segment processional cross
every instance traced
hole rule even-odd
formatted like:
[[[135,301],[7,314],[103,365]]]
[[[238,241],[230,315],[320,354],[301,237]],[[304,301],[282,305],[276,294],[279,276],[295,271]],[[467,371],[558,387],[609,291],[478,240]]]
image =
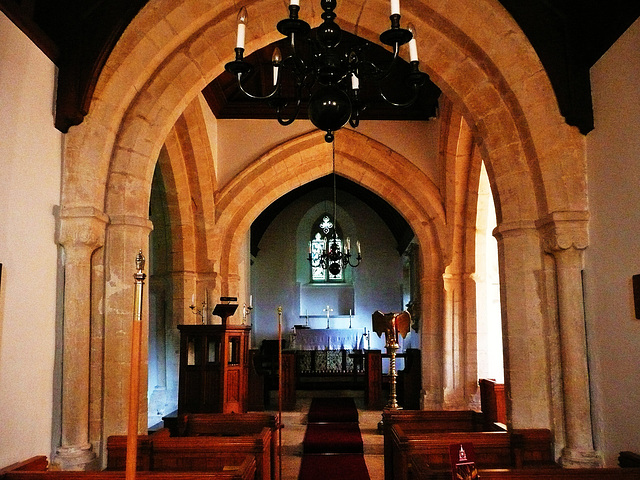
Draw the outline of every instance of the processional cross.
[[[327,313],[327,327],[325,328],[329,329],[330,327],[330,312],[334,311],[332,310],[328,304],[325,309],[322,310]]]

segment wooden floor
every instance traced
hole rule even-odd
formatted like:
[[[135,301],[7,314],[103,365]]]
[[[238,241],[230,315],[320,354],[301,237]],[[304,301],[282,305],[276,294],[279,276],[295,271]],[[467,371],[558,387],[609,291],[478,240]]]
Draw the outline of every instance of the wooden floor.
[[[383,437],[377,430],[378,423],[381,419],[381,411],[371,411],[363,409],[363,392],[359,390],[297,390],[296,411],[290,412],[283,412],[283,422],[285,427],[282,431],[282,480],[297,480],[302,456],[302,444],[306,428],[306,416],[310,406],[311,400],[314,396],[352,396],[355,400],[359,415],[360,429],[363,441],[365,460],[371,479],[384,479]],[[277,399],[273,399],[271,405],[277,407]]]

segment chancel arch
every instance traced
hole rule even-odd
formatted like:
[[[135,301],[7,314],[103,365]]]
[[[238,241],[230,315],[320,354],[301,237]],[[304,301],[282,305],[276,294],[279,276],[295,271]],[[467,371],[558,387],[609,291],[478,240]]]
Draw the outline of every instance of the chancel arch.
[[[510,390],[509,417],[513,427],[549,427],[554,410],[549,386],[548,350],[543,333],[553,322],[554,303],[538,290],[539,271],[546,269],[545,255],[552,254],[557,272],[560,333],[565,341],[579,349],[584,332],[581,297],[572,284],[586,244],[587,203],[583,138],[576,129],[565,125],[546,74],[525,36],[497,0],[479,2],[418,0],[404,7],[403,19],[417,26],[422,68],[463,113],[487,168],[496,200],[505,336],[506,382]],[[104,313],[106,326],[120,333],[117,346],[110,354],[121,360],[121,371],[127,370],[126,352],[131,292],[129,265],[140,248],[147,254],[149,225],[147,207],[155,163],[167,136],[189,104],[232,56],[237,4],[231,1],[185,0],[155,3],[142,9],[116,45],[98,80],[89,114],[81,125],[71,129],[66,141],[60,226],[72,232],[59,243],[67,249],[75,228],[108,220],[105,248],[105,284]],[[207,230],[207,260],[212,261],[216,293],[233,293],[242,281],[236,268],[250,222],[265,205],[260,195],[280,196],[294,186],[329,172],[328,164],[321,164],[293,177],[271,168],[259,173],[258,189],[250,192],[237,183],[215,194],[215,231]],[[430,248],[422,250],[424,290],[442,292],[442,274],[447,263],[446,230],[434,227],[446,221],[444,214],[423,198],[426,184],[401,182],[411,193],[394,199],[395,188],[374,182],[377,178],[393,179],[395,162],[383,163],[390,175],[382,175],[379,165],[371,165],[340,144],[340,173],[391,201]],[[586,365],[572,363],[571,355],[584,360],[584,352],[562,352],[565,437],[555,443],[567,446],[564,457],[567,462],[593,462]],[[388,24],[388,2],[371,0],[360,6],[344,2],[339,12],[343,27],[375,42],[379,26]],[[273,27],[282,15],[282,1],[257,0],[247,3],[251,17],[262,19],[249,28],[247,48],[251,51],[273,42],[278,36]],[[72,418],[62,421],[62,454],[74,447],[86,449],[86,428]],[[440,406],[442,393],[439,376],[430,370],[425,380],[426,406]],[[105,401],[103,436],[124,431],[124,422],[115,408]],[[430,318],[434,326],[443,321],[440,298],[423,299],[423,318]],[[330,158],[313,133],[286,144],[306,142],[310,157]],[[65,324],[83,326],[85,308],[65,311]],[[423,333],[423,346],[441,348],[437,329]],[[79,285],[90,280],[86,271],[67,264],[68,275],[85,275],[74,280]],[[231,215],[235,201],[253,207],[245,215]],[[319,11],[313,6],[301,12],[314,24],[319,23]],[[114,397],[118,387],[105,381],[105,396]],[[80,265],[91,262],[89,249],[82,258],[73,259]],[[275,150],[270,160],[283,167],[277,156],[285,153]],[[276,187],[275,179],[288,178]],[[65,295],[81,293],[69,289]],[[63,390],[63,399],[72,394]]]

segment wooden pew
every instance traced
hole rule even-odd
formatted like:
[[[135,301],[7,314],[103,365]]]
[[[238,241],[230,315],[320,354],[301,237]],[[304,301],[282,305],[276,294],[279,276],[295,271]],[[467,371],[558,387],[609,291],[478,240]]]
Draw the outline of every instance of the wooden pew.
[[[481,480],[640,480],[640,469],[636,468],[625,469],[621,468],[564,469],[557,466],[556,467],[509,469],[490,469],[478,468],[478,475]],[[451,480],[452,476],[451,470],[436,470],[431,468],[422,456],[415,456],[410,459],[411,469],[409,479],[414,480]]]
[[[271,480],[271,430],[265,426],[259,434],[231,436],[170,437],[154,439],[152,446],[152,463],[154,471],[204,471],[217,468],[221,458],[250,454],[254,457],[256,464],[256,480]]]
[[[393,452],[393,441],[391,433],[392,425],[406,425],[419,426],[423,433],[466,431],[466,432],[481,431],[485,424],[485,418],[483,414],[472,410],[454,411],[436,411],[392,410],[384,409],[382,416],[384,439],[385,480],[393,480],[395,470]]]
[[[391,427],[390,438],[392,444],[390,457],[385,457],[385,472],[387,460],[391,461],[388,473],[392,479],[405,480],[410,478],[411,461],[414,456],[419,456],[433,469],[451,469],[449,447],[456,444],[469,443],[473,444],[477,464],[487,468],[554,467],[551,446],[551,434],[545,430],[519,430],[515,432],[500,431],[486,432],[425,432],[420,425],[404,424],[396,424]]]
[[[139,439],[138,464],[138,470],[157,471],[216,471],[222,463],[230,460],[235,461],[248,454],[255,459],[255,480],[273,480],[274,471],[272,467],[272,433],[270,427],[264,427],[259,432],[241,435],[178,437],[170,437],[166,435],[162,435],[143,437]],[[124,469],[126,458],[126,436],[110,436],[107,443],[107,469],[112,471]]]
[[[640,468],[640,455],[636,453],[628,451],[621,451],[619,455],[618,462],[620,467],[625,468]]]
[[[137,440],[138,444],[136,467],[137,471],[148,471],[153,470],[152,459],[152,438],[169,437],[169,429],[161,429],[149,435],[139,435]],[[126,464],[127,435],[108,436],[107,443],[107,470],[125,470]]]
[[[0,470],[0,480],[125,480],[126,471],[70,471],[48,470],[46,457],[35,457],[26,461],[15,464]],[[250,455],[227,457],[214,469],[209,471],[179,472],[169,472],[141,471],[136,473],[136,480],[254,480],[256,470],[255,459]]]
[[[499,384],[491,379],[480,379],[479,383],[481,398],[481,408],[488,423],[498,422],[506,425],[506,399],[505,395],[504,384]]]
[[[217,463],[216,457],[222,457],[234,454],[251,454],[256,460],[256,480],[275,480],[278,470],[278,463],[276,436],[277,429],[275,416],[267,413],[241,413],[183,414],[178,416],[176,423],[176,436],[169,436],[168,429],[162,429],[148,436],[140,436],[138,440],[138,470],[158,471],[163,470],[208,470],[215,467]],[[126,454],[126,436],[113,436],[108,438],[107,447],[107,470],[121,470],[125,468]]]
[[[260,433],[264,427],[269,428],[271,432],[270,453],[270,464],[271,468],[270,477],[263,477],[275,480],[277,475],[279,458],[277,452],[277,420],[275,415],[267,413],[250,412],[241,414],[183,414],[178,417],[177,436],[215,436],[252,435]],[[262,467],[257,458],[259,472]]]
[[[276,431],[276,416],[268,413],[251,413],[209,414],[183,414],[178,417],[176,436],[202,436],[225,435],[238,435],[251,434],[259,432],[265,427],[270,428],[274,434]]]
[[[461,443],[473,443],[477,463],[490,468],[506,468],[515,466],[512,456],[510,434],[506,432],[449,432],[427,433],[414,429],[406,430],[406,426],[393,425],[391,429],[392,450],[391,457],[393,466],[392,479],[397,480],[406,480],[410,479],[411,461],[413,457],[422,457],[429,466],[436,470],[451,469],[449,445]]]

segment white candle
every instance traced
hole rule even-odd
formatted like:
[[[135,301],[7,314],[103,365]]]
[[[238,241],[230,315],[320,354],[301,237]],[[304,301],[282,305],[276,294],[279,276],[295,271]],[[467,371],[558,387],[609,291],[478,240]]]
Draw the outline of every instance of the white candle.
[[[410,23],[406,28],[412,33],[412,38],[409,42],[409,46],[410,60],[411,62],[415,61],[419,61],[416,40],[416,31],[414,26]]]
[[[195,294],[196,293],[192,294],[191,301],[191,305],[194,305],[195,303]]]
[[[242,7],[239,12],[237,18],[238,25],[237,28],[237,37],[236,48],[240,48],[244,49],[245,43],[245,39],[246,25],[248,18],[247,12],[245,7]]]
[[[290,0],[290,6],[299,6],[299,0]]]
[[[412,38],[409,42],[410,61],[412,62],[415,61],[419,61],[417,47],[415,38]]]
[[[358,240],[356,243],[358,255],[359,257],[361,254],[361,250],[360,243]]]
[[[250,295],[249,303],[249,307],[252,308],[252,295]]]
[[[351,85],[353,90],[358,90],[359,88],[359,80],[355,73],[352,73],[351,78]]]
[[[400,12],[400,4],[399,0],[391,0],[390,5],[391,3],[391,15],[398,14],[399,16]]]
[[[272,58],[273,72],[273,85],[276,86],[278,82],[278,78],[279,68],[282,61],[282,56],[279,48],[277,47],[276,47],[273,52]]]

